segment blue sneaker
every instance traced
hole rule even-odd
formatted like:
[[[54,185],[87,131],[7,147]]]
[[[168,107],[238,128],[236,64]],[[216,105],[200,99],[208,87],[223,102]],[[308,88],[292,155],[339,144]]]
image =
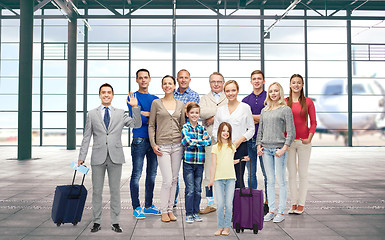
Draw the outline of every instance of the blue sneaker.
[[[193,214],[193,217],[194,221],[198,222],[202,222],[204,220],[197,214]]]
[[[192,215],[188,215],[187,217],[186,215],[186,223],[193,223],[194,221],[194,219]]]
[[[133,212],[133,214],[136,218],[137,219],[144,219],[146,218],[144,213],[143,212],[141,207],[140,206],[136,208]]]
[[[152,206],[148,208],[144,208],[144,210],[143,210],[145,214],[148,214],[161,215],[161,211],[158,209],[153,205]]]

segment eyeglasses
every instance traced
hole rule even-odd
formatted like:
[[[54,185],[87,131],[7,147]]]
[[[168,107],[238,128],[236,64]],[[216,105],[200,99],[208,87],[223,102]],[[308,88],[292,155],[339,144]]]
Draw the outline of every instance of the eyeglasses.
[[[215,84],[219,85],[225,83],[222,81],[210,81],[210,84],[214,84],[215,86]]]

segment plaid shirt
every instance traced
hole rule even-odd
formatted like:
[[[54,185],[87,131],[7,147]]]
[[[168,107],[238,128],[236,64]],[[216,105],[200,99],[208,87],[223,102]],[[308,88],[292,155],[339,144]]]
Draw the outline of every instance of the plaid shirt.
[[[176,99],[181,101],[185,104],[191,101],[196,103],[199,104],[200,98],[199,99],[199,94],[188,87],[182,94],[179,91],[179,87],[178,89],[174,91],[173,96]]]
[[[204,127],[198,124],[194,127],[188,122],[183,125],[181,136],[183,145],[185,150],[183,155],[183,159],[186,163],[195,164],[205,164],[205,146],[211,145],[211,138],[207,132]],[[192,139],[197,139],[198,143],[192,141]],[[207,139],[202,138],[207,135]]]

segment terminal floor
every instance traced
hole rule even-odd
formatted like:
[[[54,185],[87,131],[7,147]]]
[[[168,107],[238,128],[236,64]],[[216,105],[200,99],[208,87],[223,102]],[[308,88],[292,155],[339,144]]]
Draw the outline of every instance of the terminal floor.
[[[109,224],[109,194],[108,183],[106,179],[103,197],[103,215],[102,230],[96,233],[90,233],[92,222],[91,199],[92,193],[90,173],[86,178],[85,184],[89,192],[82,220],[77,226],[66,224],[58,227],[51,221],[51,209],[55,186],[71,183],[73,172],[69,165],[72,161],[77,159],[78,150],[69,151],[64,148],[54,147],[33,147],[32,154],[33,160],[19,161],[14,159],[17,154],[17,147],[0,147],[0,240],[30,240],[55,239],[59,240],[84,239],[148,239],[166,240],[197,239],[311,239],[385,239],[385,148],[365,147],[348,148],[342,147],[313,147],[309,173],[309,189],[305,210],[302,215],[286,215],[286,219],[278,224],[271,222],[265,223],[263,229],[256,236],[249,230],[237,234],[233,229],[228,237],[223,236],[215,237],[216,223],[216,213],[202,215],[203,222],[190,224],[185,223],[184,198],[184,185],[181,170],[180,174],[181,184],[179,199],[175,214],[179,218],[176,222],[162,223],[159,216],[149,216],[144,220],[137,220],[133,217],[129,189],[129,178],[131,174],[130,148],[125,148],[127,162],[124,166],[121,185],[122,209],[120,223],[124,231],[120,234],[112,231]],[[155,204],[159,207],[161,180],[161,175],[158,169],[154,197]],[[144,202],[144,176],[140,182],[140,200]],[[262,188],[262,177],[258,171],[259,188]],[[202,198],[201,208],[206,207],[206,201]],[[288,196],[286,212],[290,205]]]

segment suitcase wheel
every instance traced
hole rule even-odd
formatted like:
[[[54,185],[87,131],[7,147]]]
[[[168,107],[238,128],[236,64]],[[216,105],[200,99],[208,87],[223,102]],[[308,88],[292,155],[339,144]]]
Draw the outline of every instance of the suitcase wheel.
[[[236,223],[235,226],[236,233],[240,233],[240,228],[241,230],[240,226],[240,223]]]
[[[253,233],[256,234],[258,233],[258,226],[259,225],[255,224],[253,226]]]
[[[73,222],[72,221],[73,226],[76,226],[78,223],[78,219],[75,218]]]
[[[244,228],[241,228],[241,231],[244,232]]]
[[[58,226],[56,227],[60,227],[62,223],[62,221],[60,220],[58,220],[56,225]]]

